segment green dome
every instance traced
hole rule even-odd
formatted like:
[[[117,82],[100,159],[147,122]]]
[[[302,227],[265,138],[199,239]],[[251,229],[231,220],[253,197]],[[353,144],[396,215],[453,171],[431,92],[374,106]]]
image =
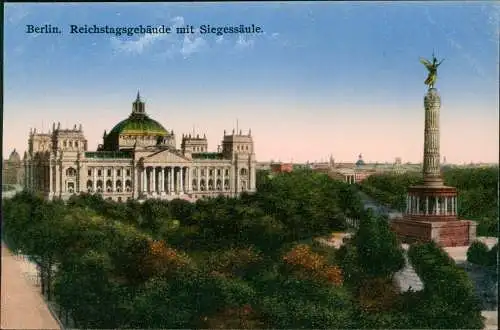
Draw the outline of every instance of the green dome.
[[[147,115],[134,113],[124,120],[115,125],[108,135],[110,136],[121,135],[146,135],[161,136],[165,136],[169,135],[168,131],[158,122],[148,117]]]

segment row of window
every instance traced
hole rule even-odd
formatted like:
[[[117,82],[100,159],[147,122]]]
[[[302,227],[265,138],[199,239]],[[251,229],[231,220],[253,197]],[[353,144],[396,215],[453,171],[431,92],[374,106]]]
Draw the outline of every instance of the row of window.
[[[240,175],[247,175],[248,173],[247,169],[243,168],[240,171]],[[205,176],[206,174],[206,172],[204,168],[203,168],[201,169],[200,170],[200,176]],[[198,169],[194,168],[192,172],[194,177],[198,176],[197,175]],[[208,172],[209,176],[213,176],[214,175],[214,171],[213,169],[209,169]],[[221,176],[222,172],[222,170],[220,169],[216,169],[217,176]],[[224,174],[225,176],[229,176],[229,170],[227,169],[225,169],[225,173]]]
[[[66,171],[66,176],[71,177],[76,176],[76,169],[72,168],[68,168]],[[243,167],[240,171],[240,175],[248,175],[248,170]],[[113,169],[106,169],[106,176],[111,177],[113,173]],[[99,177],[103,176],[103,170],[97,168],[97,176]],[[125,169],[125,175],[130,178],[131,173],[131,169]],[[200,176],[206,176],[206,170],[202,168],[200,171]],[[214,176],[214,170],[209,168],[208,172],[209,176]],[[122,170],[118,169],[117,168],[116,173],[118,177],[122,175]],[[90,178],[93,174],[93,170],[88,168],[88,175]],[[222,176],[222,170],[217,168],[217,176]],[[198,169],[193,169],[193,176],[196,177],[197,175]],[[229,170],[225,169],[224,176],[229,176]]]
[[[69,140],[71,141],[64,140],[63,143],[63,147],[71,147],[75,146],[73,147],[78,147],[79,145],[78,141],[73,141]]]
[[[108,169],[106,170],[106,174],[108,177],[112,176],[113,172],[113,170],[112,169]],[[130,169],[126,169],[125,171],[125,175],[128,177],[132,176],[131,175],[131,171]],[[99,169],[97,169],[97,176],[99,177],[103,175],[103,170]],[[119,176],[123,175],[122,174],[122,170],[118,169],[116,171],[116,175]],[[88,169],[88,176],[92,176],[93,175],[93,171],[92,169]]]
[[[248,151],[249,150],[249,146],[247,145],[248,146],[243,146],[237,145],[236,149],[239,151],[244,151],[244,150]]]

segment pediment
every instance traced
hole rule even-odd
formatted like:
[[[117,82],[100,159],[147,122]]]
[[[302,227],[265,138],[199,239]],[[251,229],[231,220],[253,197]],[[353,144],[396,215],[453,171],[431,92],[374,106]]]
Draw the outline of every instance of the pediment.
[[[162,150],[164,151],[154,152],[148,155],[144,156],[143,160],[145,164],[152,163],[190,163],[190,160],[181,155],[179,155],[171,151],[167,150]]]

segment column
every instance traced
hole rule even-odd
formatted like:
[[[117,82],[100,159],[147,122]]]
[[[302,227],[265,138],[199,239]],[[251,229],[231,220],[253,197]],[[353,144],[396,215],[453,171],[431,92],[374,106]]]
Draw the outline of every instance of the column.
[[[439,197],[435,197],[435,214],[438,215],[440,214],[439,201]]]
[[[152,192],[153,194],[157,192],[156,181],[156,167],[152,167],[152,173],[151,171],[152,177]]]
[[[448,196],[444,197],[444,215],[448,215],[448,205],[447,200],[448,202],[448,197],[446,197]]]
[[[224,193],[225,189],[224,185],[225,179],[225,169],[224,167],[221,169],[222,173],[222,185],[221,189]]]
[[[171,192],[170,183],[170,167],[166,167],[165,169],[166,175],[166,189],[167,193],[170,193]]]
[[[179,194],[183,194],[184,192],[184,183],[183,179],[184,173],[184,167],[180,167],[180,171],[179,184]]]
[[[116,190],[116,168],[113,168],[112,171],[112,191],[115,192]]]
[[[97,188],[97,169],[94,167],[92,171],[93,171],[93,188],[92,188],[94,193],[96,192]],[[56,180],[57,182],[57,179]]]
[[[201,191],[200,183],[201,181],[201,172],[200,168],[196,168],[197,176],[196,175],[197,181],[197,187],[198,191]]]
[[[53,192],[53,172],[52,163],[49,159],[49,196],[51,196]]]
[[[425,201],[425,214],[428,215],[429,213],[429,200],[428,196],[426,196]]]
[[[189,193],[191,193],[191,187],[192,183],[191,176],[192,178],[191,169],[190,167],[186,167],[186,176],[185,180],[187,184],[186,192]]]
[[[172,166],[171,169],[170,186],[170,191],[172,195],[175,191],[175,167]]]
[[[105,167],[104,166],[102,170],[103,174],[103,192],[107,192],[107,188],[106,184],[107,178],[107,171]]]
[[[209,167],[205,167],[205,187],[206,191],[209,191]]]
[[[144,166],[141,173],[142,179],[142,185],[141,189],[143,193],[146,193],[147,183],[147,168],[145,167]]]
[[[121,172],[122,190],[122,192],[124,192],[126,188],[125,181],[125,173],[126,169],[122,167],[120,168]],[[137,172],[134,168],[133,170],[134,176],[134,181],[133,181],[131,189],[133,193],[136,190],[135,187],[137,184]]]
[[[421,211],[420,210],[420,198],[418,195],[416,198],[416,211],[417,209],[416,214],[419,215],[420,215]]]
[[[159,191],[160,193],[164,193],[164,169],[165,168],[161,167],[159,169],[159,186],[160,184]]]

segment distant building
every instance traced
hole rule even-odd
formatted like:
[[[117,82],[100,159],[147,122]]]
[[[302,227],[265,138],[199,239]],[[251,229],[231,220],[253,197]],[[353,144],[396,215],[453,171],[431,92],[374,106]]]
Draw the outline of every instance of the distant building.
[[[292,172],[293,170],[293,164],[291,163],[274,163],[270,165],[271,169],[271,172],[274,173]]]
[[[24,176],[24,168],[22,163],[21,158],[17,151],[14,149],[10,155],[8,159],[3,161],[2,175],[3,179],[3,184],[22,185]]]
[[[335,162],[331,155],[329,162],[317,163],[312,164],[311,167],[314,171],[319,172],[326,173],[331,177],[340,180],[342,180],[350,184],[361,182],[372,175],[378,174],[391,173],[401,174],[407,172],[417,172],[421,170],[422,166],[421,164],[402,164],[401,158],[396,158],[394,163],[366,163],[363,159],[362,155],[360,154],[356,162]]]

